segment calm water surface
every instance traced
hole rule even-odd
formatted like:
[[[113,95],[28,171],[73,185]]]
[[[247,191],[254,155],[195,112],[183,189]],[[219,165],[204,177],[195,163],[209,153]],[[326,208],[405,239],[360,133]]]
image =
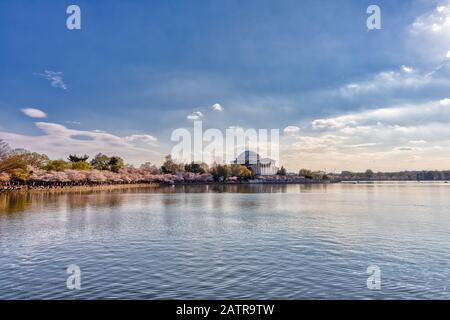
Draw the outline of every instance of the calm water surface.
[[[183,298],[190,299],[248,298],[301,299],[309,298],[334,299],[354,298],[361,299],[420,298],[450,299],[450,183],[377,183],[365,184],[212,187],[208,186],[120,190],[85,193],[44,193],[0,195],[0,299],[90,299],[94,298],[151,299]],[[67,290],[66,285],[66,267],[76,263],[81,269],[81,290]],[[368,290],[366,268],[376,264],[381,270],[381,290]]]

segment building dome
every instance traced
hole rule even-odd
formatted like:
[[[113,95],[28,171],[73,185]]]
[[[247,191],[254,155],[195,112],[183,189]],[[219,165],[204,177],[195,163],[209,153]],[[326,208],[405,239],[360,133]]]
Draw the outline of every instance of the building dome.
[[[259,156],[260,155],[255,152],[250,150],[247,150],[243,152],[236,158],[236,163],[241,164],[256,164],[258,163],[260,158]]]
[[[251,170],[254,174],[259,175],[273,175],[277,173],[278,169],[275,164],[276,164],[275,160],[268,158],[261,158],[259,154],[251,150],[247,150],[238,155],[239,156],[231,163],[244,165]]]

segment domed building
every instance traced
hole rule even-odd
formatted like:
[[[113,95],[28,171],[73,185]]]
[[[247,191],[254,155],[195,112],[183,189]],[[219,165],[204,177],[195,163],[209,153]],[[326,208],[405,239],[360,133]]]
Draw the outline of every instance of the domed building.
[[[266,175],[275,175],[278,171],[278,167],[276,167],[276,161],[269,158],[261,158],[259,154],[255,152],[250,150],[246,150],[239,155],[233,162],[233,164],[239,164],[244,165],[250,169],[254,174],[263,176]]]

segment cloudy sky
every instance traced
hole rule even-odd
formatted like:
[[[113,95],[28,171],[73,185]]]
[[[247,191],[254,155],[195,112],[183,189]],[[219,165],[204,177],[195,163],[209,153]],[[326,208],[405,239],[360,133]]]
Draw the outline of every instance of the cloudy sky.
[[[191,127],[193,121],[201,119],[204,127],[224,130],[229,127],[280,129],[281,162],[291,171],[304,167],[331,171],[356,170],[450,169],[450,1],[415,0],[363,1],[232,0],[222,1],[74,1],[81,8],[82,30],[69,32],[66,27],[66,1],[38,1],[7,0],[0,3],[0,137],[14,146],[45,153],[54,158],[66,157],[68,153],[94,154],[98,152],[122,155],[130,164],[151,161],[158,164],[171,149],[170,135],[176,128]],[[366,26],[367,6],[375,3],[381,7],[382,30],[369,31]]]

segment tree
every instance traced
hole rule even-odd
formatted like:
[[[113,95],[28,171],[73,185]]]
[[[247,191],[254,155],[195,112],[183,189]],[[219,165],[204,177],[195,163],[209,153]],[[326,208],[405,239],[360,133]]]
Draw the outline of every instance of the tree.
[[[160,171],[155,165],[150,162],[146,162],[140,166],[140,170],[147,172],[149,172],[151,174],[159,174],[160,172]]]
[[[25,151],[21,149],[11,150],[8,144],[2,140],[0,140],[0,173],[5,180],[7,176],[11,180],[27,181],[29,177],[28,168],[28,164],[27,159],[25,155]]]
[[[19,169],[23,171],[27,171],[27,165],[26,158],[22,155],[10,155],[5,158],[1,161],[0,162],[0,173],[4,172],[6,173],[10,173],[14,170]]]
[[[161,167],[161,171],[164,173],[169,174],[175,174],[178,172],[179,172],[183,171],[184,167],[182,164],[179,164],[173,161],[171,155],[167,155],[165,158],[165,161]]]
[[[11,151],[9,146],[4,140],[0,139],[0,161],[1,161],[5,159],[9,156],[10,152]]]
[[[97,170],[109,170],[109,165],[110,157],[107,156],[107,155],[100,153],[99,153],[92,159],[90,163],[92,168],[96,169]]]
[[[25,168],[16,168],[12,170],[10,170],[11,179],[23,182],[25,182],[29,180],[29,173],[27,169]]]
[[[183,169],[187,172],[196,173],[202,174],[208,172],[209,169],[207,164],[202,162],[199,163],[195,162],[191,162],[190,164],[186,164]]]
[[[373,171],[369,169],[367,169],[364,174],[365,177],[370,179],[374,177],[374,175],[375,175]]]
[[[34,152],[30,152],[24,149],[19,148],[11,150],[7,144],[0,139],[0,163],[9,159],[12,161],[8,161],[8,168],[12,164],[13,160],[20,163],[19,166],[27,165],[31,166],[35,168],[41,168],[45,166],[49,160],[48,156]]]
[[[285,170],[284,166],[283,166],[278,170],[277,175],[284,176],[286,176],[286,168]]]
[[[303,176],[308,179],[312,179],[312,171],[308,169],[300,169],[299,172],[299,176]]]
[[[76,161],[78,162],[73,162],[71,166],[71,169],[76,170],[89,170],[90,168],[90,166],[88,162],[84,161]]]
[[[109,170],[113,172],[119,172],[120,169],[124,167],[124,163],[123,159],[117,156],[112,156],[109,161],[108,166],[109,164]]]
[[[50,160],[48,156],[44,154],[40,154],[35,152],[28,152],[24,155],[28,164],[29,165],[33,167],[41,169],[45,167],[48,163]]]
[[[326,175],[325,172],[319,171],[314,171],[313,173],[312,171],[311,177],[312,175],[312,179],[319,180],[323,180]]]
[[[100,153],[99,153],[92,159],[90,163],[92,167],[93,168],[97,170],[107,170],[118,173],[120,169],[124,167],[124,162],[122,158],[117,156],[114,156],[110,157],[104,154]]]
[[[70,168],[70,165],[65,161],[61,159],[59,160],[50,160],[46,166],[44,168],[45,170],[50,171],[62,171]]]
[[[230,175],[233,176],[237,177],[242,180],[247,180],[253,178],[253,172],[247,167],[243,165],[237,164],[233,164],[229,166],[230,168]]]
[[[88,160],[89,156],[87,155],[81,156],[73,155],[69,155],[68,160],[73,163],[78,162],[84,162]]]
[[[230,166],[217,164],[211,169],[211,173],[216,181],[223,181],[227,179],[227,178],[231,176],[231,168],[229,167]]]

